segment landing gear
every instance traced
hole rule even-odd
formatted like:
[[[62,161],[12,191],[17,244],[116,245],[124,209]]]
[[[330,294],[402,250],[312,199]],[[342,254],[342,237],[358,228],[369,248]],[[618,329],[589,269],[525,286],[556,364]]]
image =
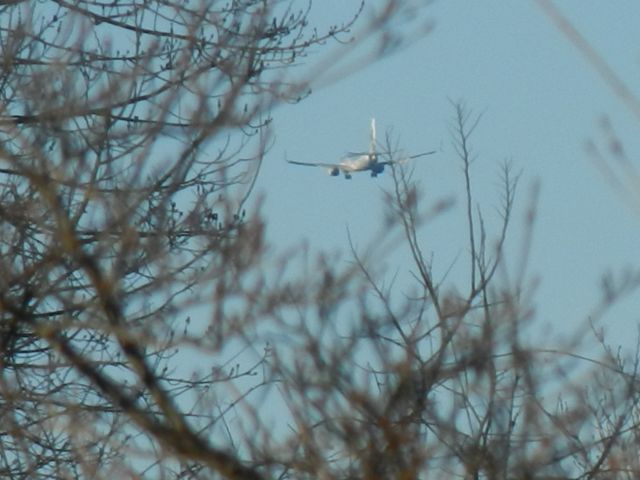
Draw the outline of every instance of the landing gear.
[[[345,179],[350,180],[352,178],[351,174],[347,173],[345,173]]]
[[[373,178],[377,177],[378,174],[374,171],[371,172],[371,177],[375,177]]]

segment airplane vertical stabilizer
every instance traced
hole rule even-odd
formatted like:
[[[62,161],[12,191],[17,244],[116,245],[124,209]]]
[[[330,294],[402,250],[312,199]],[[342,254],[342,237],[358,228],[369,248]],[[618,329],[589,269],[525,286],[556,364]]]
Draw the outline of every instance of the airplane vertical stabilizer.
[[[369,153],[375,153],[376,149],[376,129],[375,118],[371,118],[371,138],[370,149]]]

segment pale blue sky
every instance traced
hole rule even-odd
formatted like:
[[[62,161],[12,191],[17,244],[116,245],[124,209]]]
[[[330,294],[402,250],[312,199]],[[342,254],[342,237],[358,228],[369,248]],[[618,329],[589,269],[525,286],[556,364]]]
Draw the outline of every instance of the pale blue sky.
[[[426,193],[426,204],[444,197],[456,197],[457,206],[421,231],[424,249],[433,252],[436,272],[443,273],[457,255],[466,253],[461,204],[463,190],[458,161],[451,146],[449,128],[453,113],[449,99],[464,99],[469,107],[484,116],[471,141],[478,158],[472,169],[479,198],[488,212],[497,204],[499,163],[508,158],[523,172],[512,229],[510,266],[515,264],[529,190],[536,179],[542,183],[538,219],[535,230],[530,273],[542,281],[536,293],[539,323],[578,328],[599,297],[599,277],[607,267],[638,266],[640,219],[600,175],[584,145],[589,138],[601,138],[598,122],[605,112],[626,141],[629,156],[637,159],[640,146],[637,121],[533,1],[508,2],[493,0],[479,2],[450,0],[435,2],[428,11],[436,30],[404,50],[331,85],[316,89],[310,97],[298,105],[281,107],[274,112],[277,139],[264,164],[256,192],[264,194],[271,242],[283,248],[308,240],[313,249],[343,249],[348,258],[347,226],[359,247],[373,241],[383,222],[381,189],[392,185],[389,174],[373,179],[364,174],[349,180],[327,176],[323,170],[286,165],[283,156],[302,161],[333,161],[349,150],[367,148],[369,117],[376,116],[380,131],[391,127],[409,152],[438,149],[438,154],[415,161],[416,174]],[[601,2],[573,0],[559,3],[564,13],[637,93],[640,72],[640,3],[635,1]],[[615,344],[635,334],[640,302],[637,295],[606,322]],[[346,18],[354,2],[331,2],[331,9],[315,2],[313,14],[319,19]],[[410,266],[401,244],[386,259],[389,271],[404,274]]]

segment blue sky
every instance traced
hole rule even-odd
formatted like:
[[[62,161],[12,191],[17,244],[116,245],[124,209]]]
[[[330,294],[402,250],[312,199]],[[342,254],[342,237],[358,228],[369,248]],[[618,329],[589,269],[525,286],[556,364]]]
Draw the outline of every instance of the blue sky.
[[[450,100],[463,99],[471,110],[484,116],[471,141],[478,158],[472,169],[479,200],[489,213],[498,203],[499,164],[507,158],[523,172],[512,229],[509,265],[515,266],[530,188],[538,180],[541,187],[529,274],[541,282],[536,291],[537,321],[563,333],[579,327],[599,299],[599,278],[607,268],[620,269],[637,265],[640,218],[604,179],[586,149],[588,139],[602,139],[599,123],[605,113],[624,140],[629,156],[639,158],[638,122],[533,1],[512,2],[447,0],[436,2],[424,12],[435,25],[433,32],[396,54],[330,85],[312,85],[314,93],[300,104],[278,108],[274,113],[276,143],[267,156],[255,193],[265,195],[264,211],[269,222],[268,232],[276,252],[307,240],[313,250],[344,251],[343,261],[348,261],[347,227],[359,248],[375,241],[384,221],[381,189],[392,186],[389,174],[373,179],[365,174],[349,180],[327,176],[323,170],[285,164],[284,156],[301,161],[333,161],[349,150],[367,148],[369,117],[376,116],[380,132],[390,127],[409,153],[437,148],[438,154],[415,161],[415,175],[425,193],[424,208],[441,198],[455,198],[457,206],[421,230],[424,249],[433,253],[436,274],[444,272],[457,256],[467,254],[462,213],[462,179],[451,141],[450,128],[453,112]],[[560,3],[563,12],[629,85],[640,93],[637,80],[640,69],[640,2],[586,2],[575,0]],[[636,296],[614,311],[605,321],[612,343],[625,342],[636,329],[639,302]],[[315,2],[313,14],[319,23],[346,19],[356,2]],[[384,256],[388,272],[407,276],[410,265],[400,242]]]

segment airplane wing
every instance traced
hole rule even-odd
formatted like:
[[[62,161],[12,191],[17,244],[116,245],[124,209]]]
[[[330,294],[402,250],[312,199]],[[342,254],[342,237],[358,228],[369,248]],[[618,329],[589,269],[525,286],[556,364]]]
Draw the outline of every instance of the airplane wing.
[[[401,159],[395,160],[379,161],[378,163],[383,165],[387,165],[404,163],[409,160],[429,155],[436,153],[435,149],[434,151],[424,152],[419,154],[415,154],[410,156],[402,157]]]
[[[332,169],[336,168],[339,169],[342,167],[340,164],[332,163],[318,163],[304,162],[289,160],[287,159],[286,161],[291,164],[306,166],[310,166],[321,167],[325,168]]]

